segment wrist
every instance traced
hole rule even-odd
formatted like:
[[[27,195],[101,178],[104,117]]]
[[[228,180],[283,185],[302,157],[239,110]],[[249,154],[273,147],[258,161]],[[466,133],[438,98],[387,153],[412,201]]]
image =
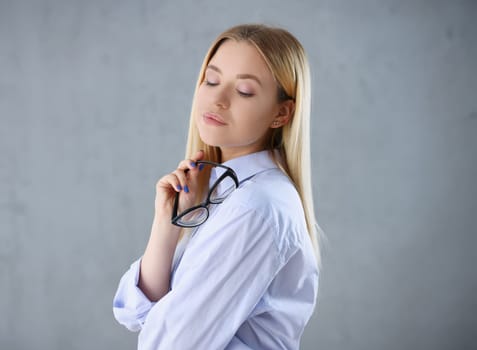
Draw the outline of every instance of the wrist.
[[[160,235],[164,235],[168,236],[172,238],[177,238],[182,228],[171,223],[171,217],[169,214],[167,216],[160,212],[156,212],[153,219],[152,227],[152,231]]]

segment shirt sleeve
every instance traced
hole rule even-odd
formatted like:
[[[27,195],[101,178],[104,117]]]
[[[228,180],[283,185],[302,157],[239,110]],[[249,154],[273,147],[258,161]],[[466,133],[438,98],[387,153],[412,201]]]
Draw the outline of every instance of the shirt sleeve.
[[[113,301],[113,312],[116,320],[127,328],[132,331],[138,331],[141,329],[148,312],[155,303],[150,301],[143,293],[138,286],[139,273],[140,269],[140,259],[132,264],[127,272],[123,276],[120,281],[118,288]]]
[[[139,349],[203,349],[246,348],[238,339],[234,339],[234,335],[242,324],[249,316],[282,265],[274,236],[276,229],[271,221],[261,216],[256,210],[239,205],[218,207],[216,212],[192,238],[175,273],[171,291],[167,294],[152,307],[146,317],[139,338]],[[147,303],[137,303],[134,312],[139,316],[147,307]]]

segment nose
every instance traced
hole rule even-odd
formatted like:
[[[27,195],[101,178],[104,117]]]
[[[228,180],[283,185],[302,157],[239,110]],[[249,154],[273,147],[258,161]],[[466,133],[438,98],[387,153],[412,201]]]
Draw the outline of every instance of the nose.
[[[218,107],[222,109],[226,109],[230,107],[230,100],[229,95],[226,88],[224,88],[216,87],[216,93],[214,97],[214,104]]]

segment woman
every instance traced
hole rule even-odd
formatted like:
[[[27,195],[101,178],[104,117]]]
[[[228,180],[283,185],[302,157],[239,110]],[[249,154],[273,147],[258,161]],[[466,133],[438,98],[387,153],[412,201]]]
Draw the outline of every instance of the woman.
[[[313,311],[317,295],[319,254],[313,208],[310,172],[309,126],[310,112],[310,83],[308,63],[303,48],[297,40],[285,30],[258,25],[242,25],[227,30],[214,41],[204,60],[195,91],[191,115],[186,158],[176,170],[160,179],[156,185],[155,214],[149,241],[142,258],[132,264],[121,280],[114,301],[114,313],[117,320],[131,330],[140,330],[138,347],[142,349],[298,349],[301,334]]]

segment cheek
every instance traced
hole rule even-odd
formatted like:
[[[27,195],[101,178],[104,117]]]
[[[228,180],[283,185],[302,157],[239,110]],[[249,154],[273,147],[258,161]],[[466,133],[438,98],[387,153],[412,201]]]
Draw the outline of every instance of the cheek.
[[[269,125],[273,119],[276,114],[275,108],[271,105],[269,101],[260,101],[260,100],[243,108],[245,110],[248,119],[258,127],[264,127]]]
[[[209,102],[213,99],[214,93],[214,87],[207,86],[203,83],[201,84],[200,84],[198,89],[197,91],[196,98],[197,102],[203,104]]]
[[[197,122],[198,114],[203,113],[208,105],[207,100],[207,94],[205,94],[202,88],[199,88],[196,95],[194,103],[194,109],[193,113]]]
[[[204,96],[203,89],[204,88],[200,87],[197,92],[195,100],[195,105],[198,107],[202,105],[204,100]]]
[[[243,111],[236,120],[235,126],[237,131],[237,135],[241,135],[241,137],[250,138],[250,140],[255,140],[260,138],[266,134],[269,129],[271,122],[271,114],[269,110],[260,110],[256,108],[247,111]]]

